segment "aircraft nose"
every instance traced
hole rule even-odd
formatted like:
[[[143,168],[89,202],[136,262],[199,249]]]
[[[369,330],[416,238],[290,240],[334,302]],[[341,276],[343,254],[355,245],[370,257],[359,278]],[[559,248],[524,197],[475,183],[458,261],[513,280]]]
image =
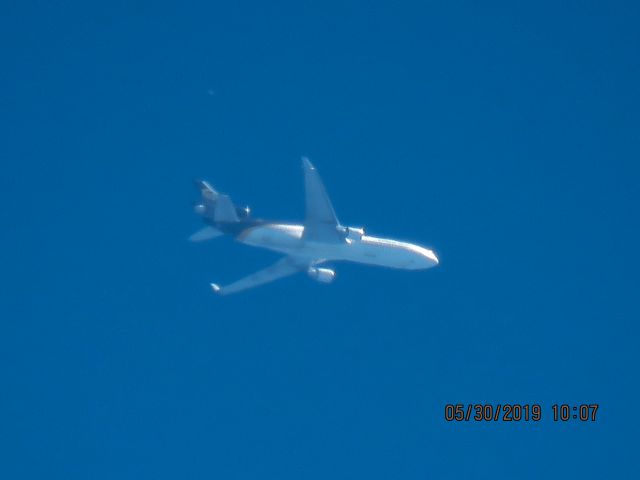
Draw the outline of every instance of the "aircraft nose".
[[[435,266],[439,264],[439,260],[435,253],[431,250],[426,250],[423,254],[427,261],[429,267]]]
[[[414,245],[412,245],[410,249],[413,254],[408,268],[413,269],[424,269],[433,267],[439,264],[439,260],[434,251],[429,249]]]

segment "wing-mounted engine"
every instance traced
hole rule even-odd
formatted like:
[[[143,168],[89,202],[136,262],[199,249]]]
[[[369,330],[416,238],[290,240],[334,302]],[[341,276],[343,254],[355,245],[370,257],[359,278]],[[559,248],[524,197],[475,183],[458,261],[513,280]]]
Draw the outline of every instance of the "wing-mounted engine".
[[[335,271],[327,268],[322,268],[310,267],[307,272],[310,278],[322,283],[330,283],[334,281],[335,277]]]
[[[365,232],[364,228],[350,227],[345,227],[345,237],[347,241],[360,241],[365,234]]]

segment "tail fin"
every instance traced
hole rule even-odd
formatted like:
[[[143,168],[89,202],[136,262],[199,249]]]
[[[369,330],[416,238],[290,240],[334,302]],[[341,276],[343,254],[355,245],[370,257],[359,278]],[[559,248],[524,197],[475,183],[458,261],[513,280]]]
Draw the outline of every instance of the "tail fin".
[[[201,180],[196,180],[195,183],[200,192],[201,196],[200,200],[194,204],[194,208],[195,212],[202,216],[210,223],[216,223],[221,222],[225,223],[238,222],[246,218],[250,215],[250,211],[248,207],[239,207],[233,204],[229,196],[217,192],[208,182]]]
[[[230,199],[230,197],[226,195],[218,195],[218,197],[215,205],[214,216],[214,222],[238,222],[239,218],[236,211],[236,208]]]
[[[195,185],[200,191],[203,199],[207,199],[215,202],[219,194],[215,189],[214,190],[208,182],[201,180],[195,180]]]

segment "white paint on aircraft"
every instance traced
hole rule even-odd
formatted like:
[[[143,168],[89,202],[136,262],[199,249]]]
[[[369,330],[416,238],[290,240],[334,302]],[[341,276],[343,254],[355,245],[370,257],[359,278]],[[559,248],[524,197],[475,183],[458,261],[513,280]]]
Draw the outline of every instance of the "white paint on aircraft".
[[[303,225],[257,222],[248,221],[249,207],[240,208],[232,204],[228,196],[219,194],[206,182],[196,182],[201,191],[202,202],[196,205],[195,211],[203,217],[209,226],[190,237],[194,241],[200,241],[217,236],[214,232],[235,232],[237,240],[247,245],[264,248],[285,254],[284,258],[275,264],[224,287],[211,283],[213,292],[220,294],[233,293],[260,285],[306,269],[309,276],[320,282],[329,283],[336,277],[332,269],[318,268],[317,265],[327,262],[346,261],[393,268],[414,270],[432,268],[440,263],[433,250],[411,243],[365,235],[364,229],[340,226],[317,171],[307,159],[303,159],[306,199],[306,219]]]

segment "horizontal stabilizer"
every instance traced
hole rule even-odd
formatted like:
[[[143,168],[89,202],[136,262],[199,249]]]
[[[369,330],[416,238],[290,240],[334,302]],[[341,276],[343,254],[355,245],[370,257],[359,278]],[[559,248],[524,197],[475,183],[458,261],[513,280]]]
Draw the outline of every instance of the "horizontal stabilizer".
[[[216,238],[222,235],[223,233],[213,227],[207,226],[196,232],[189,237],[190,242],[201,242],[212,239]]]

